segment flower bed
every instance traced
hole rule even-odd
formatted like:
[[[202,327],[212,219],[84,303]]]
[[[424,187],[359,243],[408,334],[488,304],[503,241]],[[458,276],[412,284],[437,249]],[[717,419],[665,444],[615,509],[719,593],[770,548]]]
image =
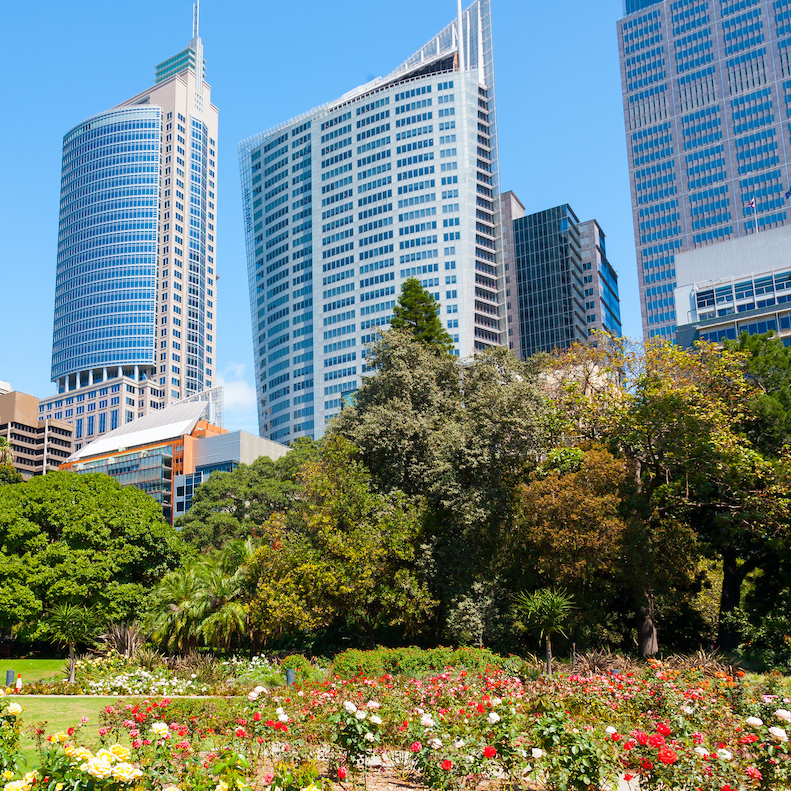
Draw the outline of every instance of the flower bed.
[[[592,790],[615,787],[624,776],[643,788],[719,791],[789,788],[791,777],[788,736],[791,702],[771,686],[752,690],[744,678],[690,671],[670,671],[657,662],[641,672],[519,680],[498,669],[479,673],[451,670],[418,680],[386,674],[376,678],[335,676],[321,683],[269,690],[259,685],[243,698],[228,701],[172,700],[121,701],[104,709],[99,744],[90,746],[92,759],[81,753],[76,767],[74,736],[60,735],[42,743],[42,777],[66,777],[70,788],[116,789],[125,784],[159,788],[174,783],[183,791],[253,783],[285,791],[332,782],[344,784],[384,771],[431,789],[473,788],[482,783],[503,783],[529,788]],[[94,757],[112,765],[127,763],[143,774],[121,781],[103,764],[107,778],[84,779]],[[38,785],[12,768],[9,783],[28,783],[5,791],[25,791]],[[4,698],[2,715],[18,732],[19,721]],[[119,759],[119,744],[130,751]]]

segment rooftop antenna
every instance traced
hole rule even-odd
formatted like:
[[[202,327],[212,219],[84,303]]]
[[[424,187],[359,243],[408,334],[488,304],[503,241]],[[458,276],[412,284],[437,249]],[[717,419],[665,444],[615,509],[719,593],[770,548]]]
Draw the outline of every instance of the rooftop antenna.
[[[193,5],[193,33],[192,37],[196,39],[199,35],[199,20],[200,4],[200,0],[196,0],[196,1]]]

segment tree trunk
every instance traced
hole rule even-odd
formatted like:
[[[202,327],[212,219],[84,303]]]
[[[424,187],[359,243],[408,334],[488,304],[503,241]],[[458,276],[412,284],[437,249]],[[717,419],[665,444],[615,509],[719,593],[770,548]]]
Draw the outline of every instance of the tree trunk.
[[[639,647],[642,656],[652,656],[658,652],[658,647],[657,630],[654,621],[654,595],[647,593],[648,607],[641,607],[638,617],[639,628]]]
[[[727,615],[740,605],[741,585],[748,573],[755,569],[758,564],[758,560],[754,558],[747,562],[740,565],[738,563],[738,554],[734,551],[723,551],[723,577],[717,641],[718,647],[725,651],[731,651],[737,648],[739,639],[738,633],[733,627],[725,622],[723,616]]]
[[[76,668],[75,645],[74,643],[69,643],[69,683],[74,685],[76,678]]]
[[[546,661],[547,675],[552,678],[552,651],[550,635],[548,632],[546,639]]]

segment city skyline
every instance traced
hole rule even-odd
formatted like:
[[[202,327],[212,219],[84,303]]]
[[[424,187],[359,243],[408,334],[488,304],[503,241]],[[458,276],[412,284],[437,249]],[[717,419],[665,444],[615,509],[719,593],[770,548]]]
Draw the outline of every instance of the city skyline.
[[[632,237],[627,224],[614,220],[629,204],[620,124],[615,25],[622,9],[613,2],[608,20],[591,14],[581,2],[573,9],[574,26],[541,8],[537,22],[547,38],[562,36],[567,48],[554,48],[533,34],[530,48],[514,33],[527,18],[516,3],[494,3],[492,8],[501,146],[501,189],[514,189],[530,211],[567,200],[585,216],[596,216],[607,230],[609,255],[620,273],[626,334],[640,335],[639,323],[629,316]],[[310,66],[295,58],[277,82],[278,91],[256,89],[251,65],[265,53],[245,47],[256,40],[255,25],[238,27],[246,12],[252,21],[263,19],[254,8],[223,13],[204,3],[201,30],[210,55],[208,62],[216,102],[224,110],[220,134],[220,193],[218,269],[222,273],[218,371],[228,385],[226,408],[228,421],[250,429],[253,415],[251,354],[238,180],[233,149],[237,141],[381,74],[386,74],[407,52],[416,50],[456,12],[451,2],[424,8],[416,4],[402,6],[403,14],[351,14],[355,24],[331,22],[315,5],[315,22],[303,36],[320,41],[329,29],[349,45],[344,51],[314,48],[316,62],[325,60],[328,65],[305,78]],[[86,4],[72,6],[69,19],[56,5],[39,20],[38,39],[68,39],[71,51],[64,60],[68,75],[65,85],[80,82],[80,90],[49,95],[58,110],[47,118],[47,135],[8,132],[4,150],[36,173],[38,192],[34,201],[16,167],[8,167],[6,183],[17,192],[15,201],[4,199],[3,229],[10,282],[21,294],[34,287],[43,305],[53,298],[47,286],[54,268],[54,222],[39,208],[48,194],[50,218],[53,192],[57,193],[58,169],[52,170],[52,152],[65,130],[103,107],[113,106],[121,95],[133,95],[150,73],[151,63],[160,62],[178,47],[189,28],[189,9],[179,2],[162,9],[161,23],[136,40],[134,23],[127,24],[128,38],[117,33],[119,18],[92,19]],[[18,388],[46,397],[48,334],[44,310],[34,321],[17,319],[16,326],[27,326],[25,354],[5,352],[0,357],[0,376]],[[598,92],[596,102],[584,102],[585,90],[573,103],[580,120],[592,121],[594,108],[610,108],[592,124],[577,123],[578,136],[554,123],[563,102],[542,79],[550,55],[556,75],[576,68],[581,82],[589,78]],[[600,75],[597,64],[566,63],[590,35],[595,38],[597,61],[606,64]],[[35,222],[36,232],[23,246],[10,231]],[[26,31],[31,24],[23,9],[13,9],[11,23]],[[274,60],[289,49],[271,37],[267,41]],[[278,9],[271,21],[289,21],[287,9]],[[602,191],[601,183],[621,181],[620,190]],[[94,65],[109,58],[113,65],[102,73]],[[89,41],[94,47],[93,57],[82,57]],[[27,71],[13,82],[25,84]],[[23,99],[30,88],[12,94]],[[14,48],[3,57],[14,59]]]

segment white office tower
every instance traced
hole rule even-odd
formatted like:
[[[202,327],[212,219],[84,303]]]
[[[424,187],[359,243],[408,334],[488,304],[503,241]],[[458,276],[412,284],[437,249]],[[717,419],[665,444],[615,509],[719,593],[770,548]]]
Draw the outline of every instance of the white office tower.
[[[352,90],[339,99],[240,143],[240,151],[259,424],[262,436],[286,443],[300,436],[320,437],[345,398],[357,390],[365,371],[365,346],[379,330],[387,328],[404,279],[416,276],[441,304],[440,316],[462,358],[502,341],[506,334],[501,282],[496,123],[489,0],[478,0],[462,12],[460,2],[457,19],[389,75]]]

